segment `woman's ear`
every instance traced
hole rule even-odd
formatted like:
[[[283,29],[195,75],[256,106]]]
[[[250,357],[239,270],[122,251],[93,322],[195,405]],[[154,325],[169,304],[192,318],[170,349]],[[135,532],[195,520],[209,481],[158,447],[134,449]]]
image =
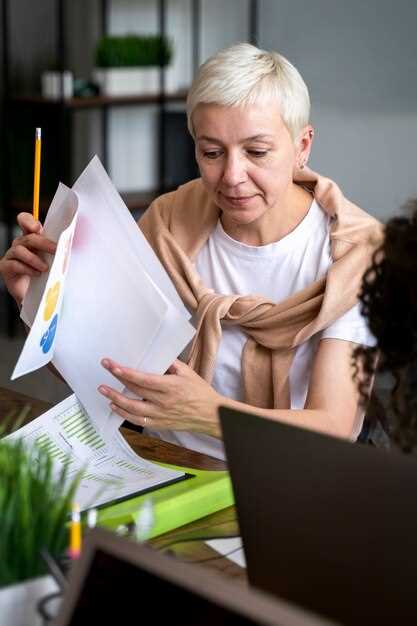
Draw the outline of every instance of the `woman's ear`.
[[[298,136],[296,140],[296,165],[299,169],[303,169],[307,162],[309,158],[311,150],[314,134],[314,128],[310,125],[306,125],[301,131]]]

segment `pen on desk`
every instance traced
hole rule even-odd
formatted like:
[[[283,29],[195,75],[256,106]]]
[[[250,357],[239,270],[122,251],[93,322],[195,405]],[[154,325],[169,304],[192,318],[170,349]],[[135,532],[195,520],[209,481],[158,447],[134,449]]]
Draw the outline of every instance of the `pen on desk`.
[[[35,146],[34,169],[34,175],[33,198],[33,216],[35,220],[39,220],[39,205],[40,183],[40,175],[41,153],[41,128],[36,128],[35,135]]]
[[[81,550],[81,527],[80,512],[80,508],[78,504],[73,504],[71,516],[70,529],[70,544],[68,552],[71,559],[75,559],[79,557]]]

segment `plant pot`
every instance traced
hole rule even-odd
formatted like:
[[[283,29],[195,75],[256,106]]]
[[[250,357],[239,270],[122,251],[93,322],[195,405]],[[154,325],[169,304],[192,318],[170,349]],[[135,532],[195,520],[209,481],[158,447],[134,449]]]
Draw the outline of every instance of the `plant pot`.
[[[93,73],[93,79],[99,85],[102,95],[113,96],[138,95],[147,94],[157,94],[159,91],[159,67],[129,67],[127,68],[96,68]]]
[[[32,579],[21,583],[8,586],[0,589],[0,619],[2,625],[13,626],[40,626],[44,623],[37,609],[37,605],[40,600],[47,595],[57,592],[58,588],[56,583],[52,577],[48,576]]]

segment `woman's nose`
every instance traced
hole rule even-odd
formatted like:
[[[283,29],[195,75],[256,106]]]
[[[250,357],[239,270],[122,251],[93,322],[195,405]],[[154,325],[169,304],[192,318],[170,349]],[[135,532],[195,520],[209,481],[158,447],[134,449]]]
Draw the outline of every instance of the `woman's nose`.
[[[231,187],[239,184],[246,181],[247,176],[245,164],[243,159],[236,155],[229,155],[225,162],[223,174],[223,179],[224,183]]]

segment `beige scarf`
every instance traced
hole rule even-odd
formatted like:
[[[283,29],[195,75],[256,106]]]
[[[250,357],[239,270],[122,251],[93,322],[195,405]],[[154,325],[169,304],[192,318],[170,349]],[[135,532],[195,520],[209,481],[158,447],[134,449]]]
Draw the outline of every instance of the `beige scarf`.
[[[296,347],[332,323],[356,303],[364,271],[369,266],[373,252],[381,244],[383,233],[381,224],[345,198],[336,184],[306,168],[297,174],[296,182],[311,191],[319,205],[331,218],[330,237],[333,262],[326,276],[281,302],[274,303],[260,296],[221,295],[204,286],[193,264],[199,251],[206,242],[218,222],[220,210],[211,200],[200,179],[187,183],[176,191],[164,195],[154,201],[138,224],[170,276],[183,302],[195,315],[197,330],[189,355],[189,365],[207,381],[211,382],[218,348],[222,333],[221,324],[238,325],[248,337],[242,355],[242,376],[246,403],[265,408],[290,408],[289,371]]]

